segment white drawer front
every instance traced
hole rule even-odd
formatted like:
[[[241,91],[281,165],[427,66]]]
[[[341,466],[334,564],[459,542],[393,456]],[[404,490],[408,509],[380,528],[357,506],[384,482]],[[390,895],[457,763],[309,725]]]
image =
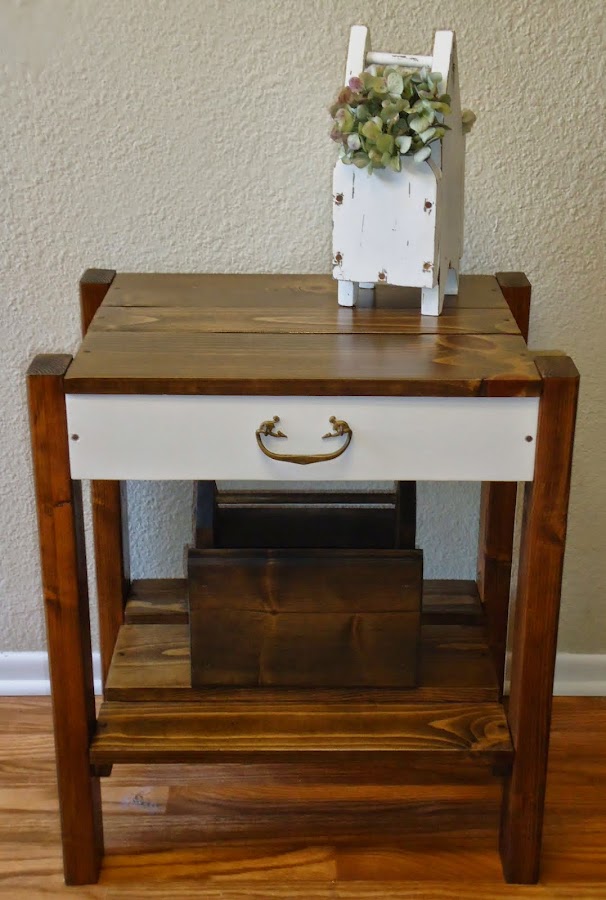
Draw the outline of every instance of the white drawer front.
[[[67,395],[67,408],[71,465],[73,478],[177,480],[209,479],[310,480],[481,480],[532,481],[539,398],[427,398],[87,395]],[[279,454],[320,454],[334,451],[345,439],[321,439],[330,429],[329,416],[348,421],[354,436],[346,452],[336,459],[304,466],[270,459],[258,447],[255,433],[262,421],[280,416],[279,428],[288,435],[288,440],[264,437],[265,446]]]

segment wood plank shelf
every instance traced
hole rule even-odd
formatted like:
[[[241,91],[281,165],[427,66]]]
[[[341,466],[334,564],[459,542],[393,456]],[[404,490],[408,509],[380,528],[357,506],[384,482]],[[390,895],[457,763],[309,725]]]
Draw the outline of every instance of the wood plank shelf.
[[[294,761],[307,756],[319,761],[337,752],[358,760],[361,754],[369,762],[374,758],[406,753],[417,757],[437,751],[503,764],[512,761],[512,747],[505,714],[498,702],[468,706],[457,703],[439,705],[344,701],[339,703],[276,701],[268,702],[260,689],[261,698],[253,701],[214,700],[191,703],[127,703],[105,702],[102,706],[90,752],[91,764],[100,766],[118,763],[203,763],[257,761]]]
[[[484,617],[475,583],[468,581],[426,581],[424,585],[419,680],[416,689],[343,689],[314,689],[314,695],[326,702],[341,702],[346,699],[401,702],[405,704],[455,702],[467,704],[498,702],[500,694],[492,658],[486,641]],[[192,688],[186,585],[185,580],[146,580],[133,582],[132,592],[126,607],[126,624],[120,629],[104,695],[108,701],[177,702],[198,702],[214,698],[222,702],[239,699],[255,700],[258,696],[260,688]],[[273,701],[288,696],[291,702],[300,702],[306,699],[306,689],[263,688],[264,698]]]
[[[352,759],[362,756],[365,761],[405,753],[414,757],[438,750],[469,760],[507,767],[513,754],[506,716],[499,700],[498,684],[484,634],[483,613],[474,582],[426,581],[424,594],[420,685],[414,689],[314,689],[313,696],[307,689],[263,688],[191,688],[186,582],[182,580],[144,580],[133,583],[126,609],[126,623],[120,631],[91,751],[91,762],[99,767],[122,762],[210,762],[269,756],[273,760],[307,757],[317,761],[337,751]]]

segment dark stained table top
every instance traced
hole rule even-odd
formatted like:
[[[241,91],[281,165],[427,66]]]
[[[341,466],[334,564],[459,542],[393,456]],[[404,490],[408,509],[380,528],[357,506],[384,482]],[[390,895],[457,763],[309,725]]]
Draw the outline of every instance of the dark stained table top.
[[[462,276],[459,296],[448,297],[441,317],[421,316],[419,290],[377,286],[375,307],[339,308],[336,283],[329,275],[239,275],[117,274],[66,376],[65,385],[69,393],[438,396],[519,396],[540,394],[541,378],[494,276]]]

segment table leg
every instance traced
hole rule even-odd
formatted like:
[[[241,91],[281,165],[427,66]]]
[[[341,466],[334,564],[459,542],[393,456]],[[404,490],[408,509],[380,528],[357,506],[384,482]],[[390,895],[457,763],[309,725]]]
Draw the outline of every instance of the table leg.
[[[573,362],[566,356],[539,356],[536,361],[543,380],[539,414],[534,480],[526,485],[517,597],[512,647],[512,677],[508,712],[515,753],[513,769],[505,787],[502,811],[500,848],[505,878],[509,883],[535,883],[539,877],[542,828],[558,622],[579,377]]]
[[[72,357],[62,355],[37,356],[28,370],[28,394],[42,574],[51,682],[58,786],[65,878],[66,884],[87,884],[97,880],[103,852],[103,838],[99,779],[90,773],[89,746],[95,727],[95,712],[85,554],[80,483],[71,482],[63,377]]]
[[[503,688],[506,650],[515,516],[517,493],[517,484],[508,482],[487,482],[482,485],[478,557],[478,590],[486,612],[488,636],[501,692]],[[531,293],[531,285],[523,272],[496,273],[496,278],[524,339],[528,340]]]
[[[395,486],[396,492],[396,524],[395,547],[401,549],[416,549],[416,543],[417,482],[407,482],[396,482]]]
[[[128,540],[126,510],[126,484],[118,481],[105,481],[93,480],[91,484],[91,492],[99,625],[102,683],[104,689],[119,630],[124,620],[124,610],[129,588]],[[115,277],[115,270],[89,269],[83,275],[80,281],[80,299],[82,330],[84,336]]]

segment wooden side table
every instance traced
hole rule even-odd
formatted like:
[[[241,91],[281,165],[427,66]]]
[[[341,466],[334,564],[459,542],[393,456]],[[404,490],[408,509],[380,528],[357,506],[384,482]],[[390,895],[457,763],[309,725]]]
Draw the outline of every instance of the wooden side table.
[[[500,845],[505,878],[513,883],[538,880],[553,678],[578,384],[578,371],[566,355],[534,355],[525,347],[531,288],[523,275],[467,276],[439,319],[421,317],[403,289],[379,289],[376,309],[337,307],[335,284],[326,276],[131,275],[92,270],[81,281],[84,340],[74,360],[64,355],[37,356],[27,374],[52,691],[65,875],[71,885],[97,880],[103,852],[99,778],[120,762],[197,762],[298,759],[386,760],[492,764],[506,773]],[[192,690],[190,680],[184,582],[129,582],[121,482],[135,478],[462,480],[483,481],[478,583],[428,583],[423,616],[423,655],[419,686],[412,690]],[[336,459],[304,467],[269,458],[259,450],[255,431],[278,414],[294,453],[317,453],[331,414],[351,424],[352,445]],[[104,698],[98,718],[95,714],[80,482],[88,477],[92,485]],[[508,711],[501,702],[517,481],[526,482]]]

